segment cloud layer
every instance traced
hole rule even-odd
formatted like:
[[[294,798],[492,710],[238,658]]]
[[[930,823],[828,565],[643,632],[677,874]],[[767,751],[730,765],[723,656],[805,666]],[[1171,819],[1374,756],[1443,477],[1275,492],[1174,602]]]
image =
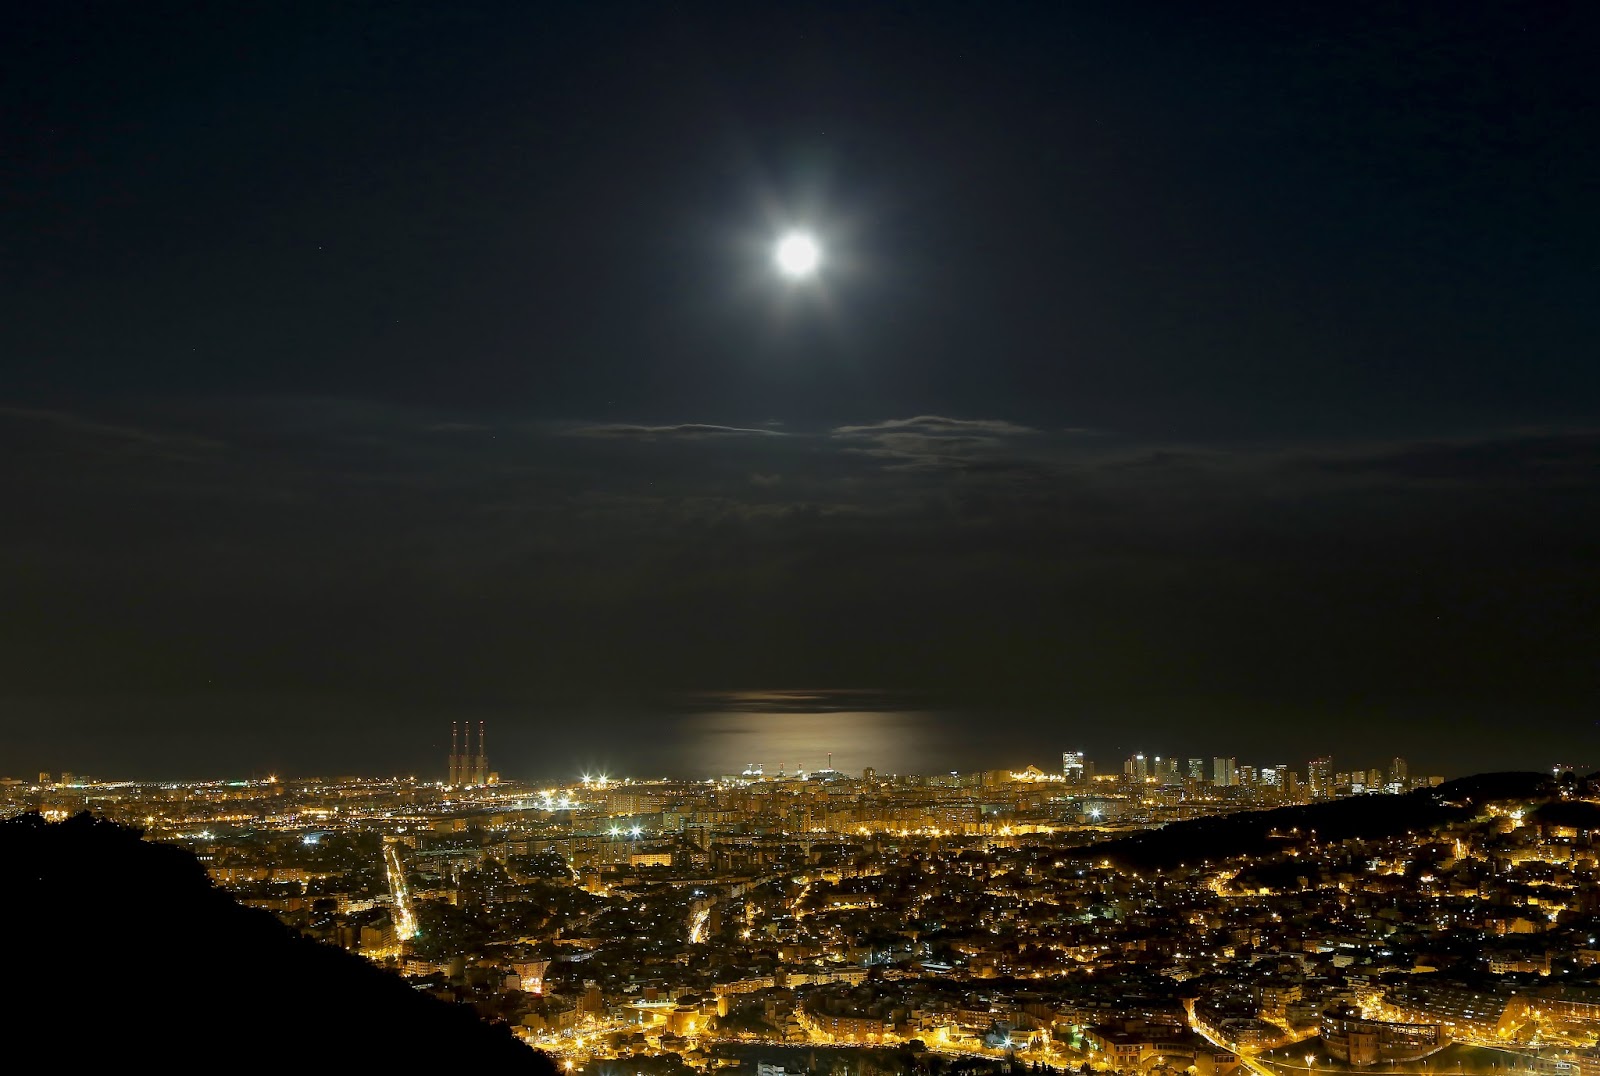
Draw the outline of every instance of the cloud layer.
[[[1561,712],[1589,696],[1600,580],[1589,537],[1600,532],[1600,443],[1591,432],[1540,432],[1448,442],[1226,449],[1147,444],[994,420],[925,415],[805,430],[697,423],[639,425],[472,423],[366,405],[276,401],[106,416],[0,411],[0,435],[15,465],[5,473],[0,675],[15,698],[90,692],[145,695],[193,689],[394,692],[416,696],[751,689],[794,684],[903,689],[954,702],[1092,708],[1146,698],[1180,710],[1236,707],[1240,722],[1285,707],[1351,708],[1403,698],[1438,714],[1489,699]]]

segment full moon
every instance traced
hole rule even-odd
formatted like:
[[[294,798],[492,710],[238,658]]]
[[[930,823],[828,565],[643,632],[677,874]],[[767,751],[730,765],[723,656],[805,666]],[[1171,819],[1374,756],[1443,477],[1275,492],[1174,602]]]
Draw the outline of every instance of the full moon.
[[[820,263],[821,252],[816,240],[805,232],[791,231],[780,238],[774,250],[774,261],[779,273],[791,279],[801,279],[814,275]]]

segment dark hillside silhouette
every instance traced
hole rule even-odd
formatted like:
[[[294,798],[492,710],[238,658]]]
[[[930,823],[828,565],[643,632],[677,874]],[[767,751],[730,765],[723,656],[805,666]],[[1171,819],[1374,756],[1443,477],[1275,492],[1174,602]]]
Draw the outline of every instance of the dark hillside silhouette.
[[[1541,805],[1533,812],[1533,819],[1542,825],[1573,828],[1581,830],[1594,831],[1600,830],[1600,807],[1593,803],[1584,801],[1553,801]]]
[[[554,1076],[550,1060],[465,1009],[419,993],[400,979],[345,951],[304,938],[264,911],[244,907],[213,885],[200,863],[185,849],[143,841],[137,831],[85,815],[48,825],[35,813],[0,823],[0,919],[6,934],[5,1058],[20,1071],[23,1060],[64,1065],[73,1071],[155,1064],[177,1070],[416,1071],[439,1064],[474,1070]]]

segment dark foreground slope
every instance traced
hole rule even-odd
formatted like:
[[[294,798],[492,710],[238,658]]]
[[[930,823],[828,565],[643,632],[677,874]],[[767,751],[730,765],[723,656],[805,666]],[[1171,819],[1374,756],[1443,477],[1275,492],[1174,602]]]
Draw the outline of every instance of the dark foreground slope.
[[[508,1030],[484,1024],[472,1011],[420,994],[400,979],[344,951],[303,938],[263,911],[243,907],[212,884],[198,861],[183,849],[141,841],[136,831],[82,815],[57,825],[28,814],[0,824],[0,919],[6,958],[1,966],[6,1061],[43,1060],[81,1072],[99,1064],[150,1062],[182,1072],[210,1066],[231,1071],[418,1071],[432,1065],[464,1066],[464,1070],[553,1075],[550,1060],[517,1041]]]
[[[1378,794],[1352,797],[1321,803],[1203,818],[1170,824],[1163,828],[1097,843],[1074,851],[1077,856],[1108,860],[1137,869],[1168,868],[1245,855],[1261,855],[1283,850],[1285,835],[1316,835],[1319,840],[1376,839],[1414,832],[1472,817],[1483,803],[1498,800],[1539,800],[1557,795],[1559,790],[1550,776],[1533,772],[1503,772],[1463,778],[1400,795]]]

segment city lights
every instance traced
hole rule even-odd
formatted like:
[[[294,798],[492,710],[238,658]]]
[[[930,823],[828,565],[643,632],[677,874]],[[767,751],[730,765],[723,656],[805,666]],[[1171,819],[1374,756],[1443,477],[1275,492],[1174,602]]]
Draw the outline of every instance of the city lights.
[[[773,1042],[886,1046],[918,1039],[952,1055],[1146,1068],[1163,1049],[1190,1061],[1234,1056],[1254,1076],[1321,1070],[1313,1040],[1335,1058],[1383,1041],[1396,1057],[1443,1041],[1509,1048],[1537,1033],[1540,1043],[1586,1043],[1585,1018],[1556,1017],[1547,998],[1538,1006],[1423,988],[1447,982],[1439,968],[1416,987],[1359,987],[1351,1010],[1327,1016],[1354,989],[1347,968],[1407,969],[1466,924],[1500,939],[1474,974],[1537,980],[1578,964],[1551,941],[1567,929],[1571,910],[1592,899],[1595,870],[1583,830],[1544,825],[1528,799],[1487,802],[1481,816],[1394,836],[1387,815],[1434,801],[1432,779],[1419,779],[1414,798],[1384,795],[1376,836],[1318,842],[1322,814],[1375,802],[1350,792],[1355,773],[1328,772],[1326,791],[1314,798],[1279,765],[1099,775],[1081,754],[1068,760],[1080,773],[1040,779],[1036,768],[860,781],[827,767],[804,777],[752,766],[737,781],[645,781],[592,774],[567,785],[499,780],[458,788],[444,782],[226,782],[182,789],[77,778],[28,786],[58,818],[85,803],[198,851],[213,879],[292,923],[418,981],[442,981],[520,1014],[517,1032],[555,1053],[565,1071],[633,1056],[613,1036],[642,1034],[649,1051],[690,1051],[692,1043],[764,1041],[723,1025],[725,1015],[742,1011],[775,1027]],[[1107,983],[1088,1022],[1057,1016],[1037,1028],[1000,1009],[963,1017],[966,994],[990,981]],[[1143,864],[1125,841],[1177,835],[1192,818],[1264,821],[1265,854],[1181,846],[1181,858]],[[1192,1007],[1177,1011],[1119,1008],[1119,998],[1158,994],[1171,982],[1205,983]],[[669,990],[647,999],[619,989],[612,970],[641,960]],[[1317,970],[1314,992],[1261,959],[1278,953]],[[736,980],[708,980],[702,968],[755,968]],[[1394,923],[1398,929],[1368,936],[1351,924]],[[1571,937],[1600,964],[1595,934]]]

